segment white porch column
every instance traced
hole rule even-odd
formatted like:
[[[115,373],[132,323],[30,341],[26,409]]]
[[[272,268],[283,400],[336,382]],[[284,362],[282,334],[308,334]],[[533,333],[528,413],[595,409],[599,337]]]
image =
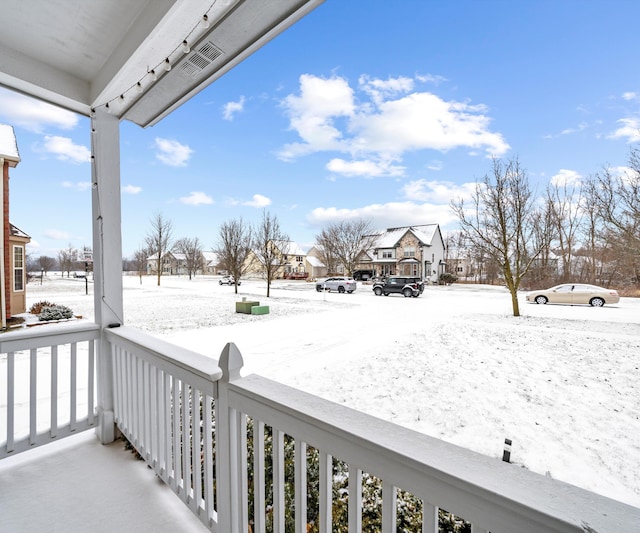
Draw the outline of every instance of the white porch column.
[[[95,320],[102,328],[123,323],[122,282],[121,206],[120,187],[120,161],[119,122],[118,118],[97,109],[91,118],[92,138],[92,210],[94,277],[94,298]],[[114,402],[112,359],[109,343],[105,340],[103,333],[97,347],[97,407],[98,423],[96,433],[100,441],[105,444],[115,440]]]

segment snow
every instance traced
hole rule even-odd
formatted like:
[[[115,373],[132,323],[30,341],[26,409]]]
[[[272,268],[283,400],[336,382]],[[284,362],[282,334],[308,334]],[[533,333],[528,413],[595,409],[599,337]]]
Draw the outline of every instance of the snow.
[[[216,358],[227,342],[234,342],[245,357],[244,375],[254,373],[490,456],[501,458],[505,437],[513,440],[511,462],[640,508],[640,299],[622,298],[620,304],[600,308],[527,304],[522,293],[519,298],[521,317],[512,317],[510,294],[504,288],[476,285],[428,286],[419,298],[373,296],[370,285],[359,283],[355,294],[317,293],[312,282],[276,281],[267,300],[265,281],[243,280],[236,296],[234,287],[220,286],[216,278],[164,277],[159,288],[154,277],[124,276],[125,324]],[[92,318],[93,296],[86,296],[84,280],[54,278],[28,284],[28,305],[42,298],[71,307],[76,314]],[[268,315],[253,316],[235,313],[234,303],[245,297],[271,307]]]

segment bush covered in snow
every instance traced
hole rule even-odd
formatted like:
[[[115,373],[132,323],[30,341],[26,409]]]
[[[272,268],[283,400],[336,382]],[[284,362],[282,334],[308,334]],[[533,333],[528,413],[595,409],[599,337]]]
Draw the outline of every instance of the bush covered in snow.
[[[43,307],[41,311],[38,315],[39,321],[51,321],[55,320],[68,319],[73,317],[73,313],[71,309],[65,306],[61,305],[50,305],[52,306]]]

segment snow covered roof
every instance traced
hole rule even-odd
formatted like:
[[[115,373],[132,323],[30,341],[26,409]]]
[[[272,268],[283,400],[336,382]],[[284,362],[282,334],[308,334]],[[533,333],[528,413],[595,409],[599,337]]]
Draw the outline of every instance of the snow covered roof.
[[[11,236],[29,239],[31,237],[14,225],[10,223],[10,232]]]
[[[212,251],[203,251],[202,254],[203,257],[208,263],[213,264],[219,262],[219,258],[217,253]]]
[[[0,124],[0,157],[3,157],[8,162],[10,166],[15,167],[20,162],[20,158],[16,139],[13,127],[6,124]]]
[[[292,241],[274,241],[275,246],[283,253],[286,255],[303,256],[308,255],[303,250],[296,242]]]
[[[309,264],[313,267],[322,267],[326,266],[320,259],[314,256],[307,256],[306,259]]]
[[[385,232],[380,234],[376,240],[374,246],[375,249],[386,248],[394,248],[400,240],[407,232],[411,232],[423,245],[430,245],[438,228],[438,224],[426,224],[428,225],[409,226],[392,228],[388,228]]]

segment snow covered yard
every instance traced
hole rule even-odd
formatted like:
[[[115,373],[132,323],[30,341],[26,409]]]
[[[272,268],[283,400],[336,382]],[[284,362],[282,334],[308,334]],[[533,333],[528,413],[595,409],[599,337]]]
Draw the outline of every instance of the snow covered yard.
[[[398,296],[375,297],[368,285],[359,284],[355,294],[317,293],[312,283],[277,281],[272,287],[272,298],[266,299],[266,283],[244,279],[236,296],[233,287],[219,286],[216,278],[163,278],[159,288],[152,277],[124,277],[125,323],[216,358],[227,342],[235,342],[245,358],[245,374],[256,373],[493,457],[501,457],[505,437],[513,440],[512,463],[640,507],[640,300],[623,298],[618,305],[599,308],[527,304],[521,295],[521,317],[512,317],[509,295],[505,288],[471,285],[431,286],[417,299]],[[84,295],[84,282],[57,278],[28,286],[28,305],[43,298],[72,308],[74,313],[92,318],[93,297]],[[234,313],[234,302],[244,297],[270,306],[270,315],[253,316]]]

